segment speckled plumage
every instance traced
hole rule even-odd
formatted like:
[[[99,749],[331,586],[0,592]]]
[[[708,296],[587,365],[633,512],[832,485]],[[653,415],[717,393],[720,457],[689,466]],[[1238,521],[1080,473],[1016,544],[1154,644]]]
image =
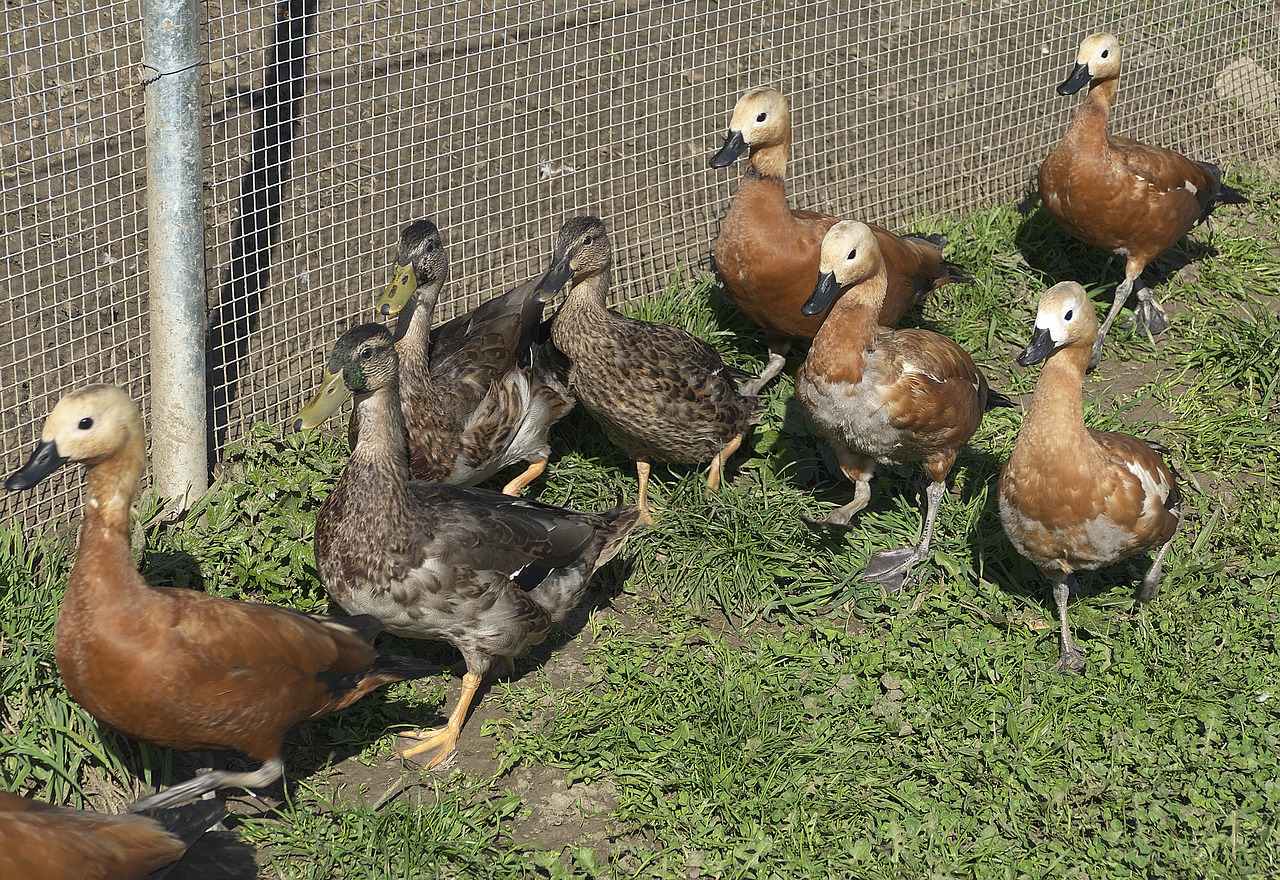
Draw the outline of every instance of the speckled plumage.
[[[536,278],[431,331],[431,320],[440,291],[448,276],[448,263],[438,231],[430,221],[420,220],[403,230],[396,258],[396,285],[410,266],[416,290],[399,322],[400,393],[409,439],[412,478],[471,486],[520,461],[530,462],[530,470],[507,486],[515,494],[543,470],[550,452],[549,433],[552,425],[569,412],[574,402],[566,388],[563,361],[546,340],[537,341],[544,304],[538,293]]]
[[[782,94],[771,88],[754,88],[743,94],[735,105],[725,146],[712,160],[713,167],[726,166],[749,148],[749,163],[721,226],[714,248],[716,268],[737,307],[767,332],[772,358],[750,389],[756,391],[781,370],[790,339],[813,339],[829,309],[812,316],[802,314],[800,308],[812,292],[818,277],[819,253],[824,235],[839,218],[812,211],[790,209],[786,199],[785,172],[791,143],[790,104]],[[960,270],[941,256],[945,241],[939,236],[912,234],[901,236],[869,224],[878,241],[887,272],[886,294],[879,315],[880,324],[891,326],[933,290],[952,281],[968,281]]]
[[[1138,595],[1143,601],[1153,598],[1158,590],[1162,560],[1180,522],[1180,497],[1173,473],[1151,444],[1125,433],[1095,431],[1084,424],[1082,385],[1089,355],[1099,329],[1095,312],[1082,286],[1065,281],[1048,290],[1041,299],[1033,340],[1018,360],[1025,365],[1046,358],[1033,400],[998,484],[1001,522],[1015,550],[1030,559],[1053,585],[1061,619],[1063,648],[1059,668],[1073,673],[1083,668],[1083,654],[1070,635],[1065,613],[1070,581],[1075,570],[1100,568],[1141,552],[1159,551]]]
[[[359,438],[343,474],[317,516],[315,539],[317,564],[325,589],[345,610],[374,616],[390,631],[403,636],[446,641],[464,654],[468,679],[483,680],[498,659],[511,658],[544,639],[552,622],[561,620],[580,602],[592,574],[615,555],[637,518],[637,508],[624,506],[599,514],[581,513],[478,489],[410,480],[397,380],[398,362],[390,335],[378,325],[364,325],[347,332],[336,344],[330,368],[343,374],[355,395],[360,417]],[[462,700],[449,723],[460,730],[466,707]],[[439,754],[438,761],[452,751],[452,738]]]
[[[629,318],[605,306],[610,282],[611,254],[607,230],[597,217],[581,217],[568,221],[560,232],[555,259],[558,267],[572,277],[571,290],[552,324],[552,339],[570,360],[569,385],[579,402],[597,420],[609,438],[638,462],[697,464],[715,460],[730,444],[735,447],[761,414],[761,401],[741,394],[734,379],[740,374],[728,367],[710,344],[676,327]]]

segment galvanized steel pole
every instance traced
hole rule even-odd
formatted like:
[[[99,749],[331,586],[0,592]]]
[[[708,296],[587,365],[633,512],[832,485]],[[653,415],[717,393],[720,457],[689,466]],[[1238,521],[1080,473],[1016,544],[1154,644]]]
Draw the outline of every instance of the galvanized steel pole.
[[[145,91],[152,454],[154,485],[159,494],[175,499],[184,509],[208,488],[206,375],[206,305],[202,160],[200,31],[197,0],[141,0]]]

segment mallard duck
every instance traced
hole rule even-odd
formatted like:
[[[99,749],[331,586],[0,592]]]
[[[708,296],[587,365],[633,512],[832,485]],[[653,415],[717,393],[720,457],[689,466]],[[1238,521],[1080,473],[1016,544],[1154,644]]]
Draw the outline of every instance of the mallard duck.
[[[1116,290],[1111,308],[1101,327],[1091,359],[1091,367],[1099,360],[1106,335],[1132,292],[1139,298],[1134,313],[1137,332],[1152,336],[1168,328],[1167,315],[1141,280],[1142,271],[1192,228],[1205,220],[1218,205],[1245,203],[1245,198],[1222,182],[1220,169],[1212,164],[1194,161],[1167,149],[1107,135],[1109,111],[1118,86],[1121,52],[1117,38],[1109,33],[1097,33],[1082,41],[1071,75],[1056,89],[1060,95],[1071,95],[1088,85],[1089,91],[1060,143],[1051,152],[1039,170],[1039,191],[1045,207],[1069,235],[1126,259],[1125,277]]]
[[[1084,653],[1070,633],[1067,604],[1077,570],[1101,568],[1142,552],[1156,551],[1156,557],[1142,581],[1138,599],[1148,602],[1158,594],[1163,562],[1181,521],[1181,499],[1175,476],[1155,445],[1124,433],[1096,431],[1085,426],[1081,386],[1099,328],[1094,308],[1083,287],[1074,282],[1062,282],[1047,290],[1040,300],[1031,341],[1017,359],[1023,367],[1045,361],[1029,410],[999,480],[999,508],[1003,527],[1015,549],[1034,563],[1051,584],[1060,622],[1061,649],[1057,668],[1064,673],[1081,673],[1085,666]]]
[[[134,814],[113,815],[67,808],[0,791],[0,876],[14,880],[142,880],[154,872],[181,859],[191,845],[227,813],[221,801],[205,800],[158,812],[153,817]]]
[[[843,474],[855,484],[854,500],[830,513],[817,527],[846,527],[852,516],[867,505],[876,463],[920,462],[931,480],[921,536],[915,547],[876,552],[868,563],[863,579],[881,584],[890,592],[900,590],[913,563],[927,557],[936,518],[949,473],[961,449],[974,434],[987,408],[1012,405],[1008,398],[990,389],[986,379],[965,350],[943,335],[922,329],[893,330],[878,323],[888,278],[874,232],[866,224],[842,220],[827,232],[822,245],[819,280],[803,309],[806,314],[819,314],[835,302],[796,377],[796,401],[821,436],[831,444]]]
[[[706,488],[719,491],[725,461],[739,448],[749,427],[761,417],[762,402],[739,392],[734,378],[740,374],[728,367],[713,347],[682,329],[627,317],[605,306],[610,285],[611,249],[605,225],[598,217],[584,216],[568,220],[559,232],[553,264],[543,285],[551,291],[570,281],[571,289],[552,324],[552,341],[570,359],[569,384],[573,394],[601,426],[608,437],[636,461],[639,483],[639,505],[645,522],[652,522],[647,492],[651,461],[685,464],[712,462]]]
[[[782,370],[792,339],[812,340],[827,311],[802,315],[800,308],[812,292],[818,276],[818,259],[823,236],[839,218],[812,211],[789,209],[786,195],[785,174],[791,141],[789,100],[775,89],[762,87],[748,90],[736,101],[724,147],[710,160],[711,167],[726,167],[747,151],[749,163],[721,226],[714,250],[716,269],[736,306],[766,331],[771,358],[758,377],[742,390],[755,394]],[[887,289],[879,321],[889,327],[930,292],[947,283],[969,280],[958,267],[942,258],[943,237],[919,234],[901,236],[871,225],[887,268]]]
[[[444,729],[406,734],[415,744],[400,751],[404,758],[430,753],[425,766],[436,766],[452,753],[477,689],[498,661],[510,670],[512,658],[544,640],[552,623],[563,621],[582,599],[592,573],[612,559],[637,521],[637,508],[625,505],[603,513],[582,513],[479,489],[410,480],[402,410],[398,396],[399,358],[390,332],[375,323],[349,329],[336,343],[327,368],[353,391],[361,427],[349,463],[316,517],[315,548],[318,570],[329,595],[349,613],[374,615],[395,635],[449,642],[462,653],[466,666],[460,698]]]
[[[547,343],[536,341],[544,305],[536,278],[431,332],[432,317],[440,292],[448,278],[449,266],[438,228],[428,220],[419,220],[403,229],[396,254],[393,279],[377,305],[382,314],[399,316],[400,397],[409,434],[411,475],[416,479],[473,486],[517,462],[529,462],[525,471],[507,483],[502,492],[515,496],[546,470],[550,449],[549,428],[572,408],[573,402],[557,372],[568,368]],[[327,376],[319,395],[300,415],[298,427],[318,426],[349,395],[340,376]],[[359,429],[353,416],[351,436]]]
[[[258,770],[247,772],[209,771],[140,802],[136,810],[173,806],[224,786],[261,787],[281,778],[283,736],[292,725],[344,708],[381,685],[435,673],[439,668],[411,658],[379,656],[370,644],[381,625],[372,617],[339,619],[217,597],[193,590],[151,587],[137,572],[130,549],[130,505],[146,464],[146,442],[139,410],[125,392],[111,385],[92,385],[69,393],[58,403],[44,424],[41,441],[25,466],[5,480],[7,490],[29,490],[66,462],[84,462],[87,472],[87,490],[78,548],[56,624],[55,660],[68,693],[96,719],[135,739],[180,750],[236,749],[264,763]]]

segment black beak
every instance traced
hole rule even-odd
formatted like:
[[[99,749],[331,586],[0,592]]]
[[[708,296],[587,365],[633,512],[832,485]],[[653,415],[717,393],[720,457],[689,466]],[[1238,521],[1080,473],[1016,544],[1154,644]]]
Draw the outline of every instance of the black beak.
[[[721,150],[709,161],[710,167],[717,168],[727,167],[731,164],[749,148],[740,132],[731,132],[727,137]]]
[[[1036,364],[1044,360],[1056,349],[1048,329],[1036,327],[1031,340],[1027,346],[1018,356],[1016,360],[1018,364],[1024,367]]]
[[[820,275],[812,293],[801,308],[802,314],[809,317],[818,315],[828,309],[841,293],[840,287],[832,271]]]
[[[59,454],[55,441],[40,441],[26,464],[19,470],[6,479],[5,488],[11,491],[27,490],[35,486],[57,469],[68,462],[68,458]]]
[[[548,269],[538,286],[538,290],[550,293],[558,291],[568,282],[571,277],[570,255],[566,254],[554,262],[550,269]]]
[[[1068,78],[1059,85],[1056,90],[1059,95],[1069,95],[1077,93],[1080,89],[1088,85],[1091,80],[1088,66],[1077,62]]]

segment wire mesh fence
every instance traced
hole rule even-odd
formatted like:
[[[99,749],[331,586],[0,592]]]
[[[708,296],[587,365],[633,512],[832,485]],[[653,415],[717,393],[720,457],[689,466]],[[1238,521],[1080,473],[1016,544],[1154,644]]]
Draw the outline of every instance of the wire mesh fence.
[[[439,317],[465,309],[546,265],[559,224],[574,213],[596,212],[612,226],[618,299],[657,293],[680,271],[703,268],[741,169],[710,170],[737,95],[753,85],[774,85],[793,101],[794,145],[787,176],[793,204],[900,227],[922,215],[961,211],[1020,196],[1078,102],[1054,95],[1082,36],[1104,28],[1118,33],[1126,56],[1112,129],[1224,165],[1280,156],[1277,5],[1200,0],[1046,4],[1025,0],[877,2],[855,5],[727,0],[612,2],[285,0],[277,3],[204,1],[207,74],[205,195],[213,455],[257,420],[285,426],[303,400],[341,327],[370,317],[400,226],[426,215],[442,228],[455,268]],[[141,52],[136,3],[81,0],[80,5],[7,3],[0,13],[0,279],[0,445],[6,472],[19,464],[52,404],[71,387],[96,380],[120,383],[146,404],[149,374]],[[80,477],[69,472],[33,496],[0,499],[0,520],[39,526],[75,502]]]

